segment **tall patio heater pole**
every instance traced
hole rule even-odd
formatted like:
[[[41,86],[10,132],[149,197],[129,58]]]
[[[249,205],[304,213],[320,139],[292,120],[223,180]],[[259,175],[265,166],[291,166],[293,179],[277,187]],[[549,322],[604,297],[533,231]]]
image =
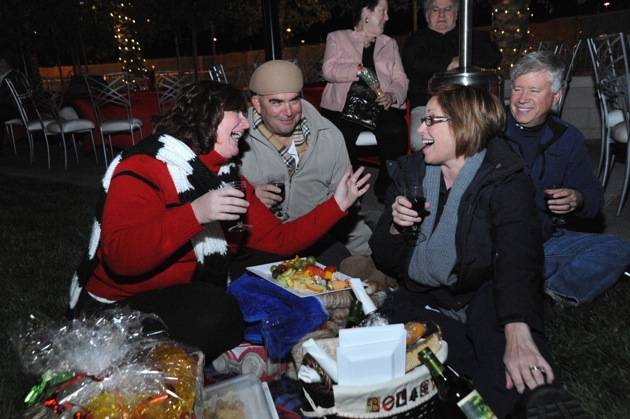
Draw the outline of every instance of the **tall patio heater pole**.
[[[495,71],[483,71],[471,66],[472,32],[472,12],[473,2],[470,0],[461,0],[459,11],[459,68],[454,70],[437,73],[433,75],[429,82],[429,91],[432,91],[441,85],[448,84],[456,84],[486,88],[496,95],[501,98],[500,80]]]
[[[281,59],[282,56],[280,38],[280,28],[278,18],[278,6],[277,4],[278,0],[262,0],[263,14],[265,34],[265,57],[267,61],[270,60]]]

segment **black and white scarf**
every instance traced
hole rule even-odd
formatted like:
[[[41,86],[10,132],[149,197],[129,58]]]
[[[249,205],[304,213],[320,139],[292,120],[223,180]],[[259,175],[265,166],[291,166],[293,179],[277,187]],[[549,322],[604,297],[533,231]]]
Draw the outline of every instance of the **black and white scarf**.
[[[88,249],[80,265],[71,280],[69,304],[71,311],[76,305],[83,289],[98,264],[97,251],[100,245],[102,214],[107,194],[116,169],[120,162],[133,155],[147,155],[165,163],[177,191],[181,204],[191,202],[208,191],[221,188],[228,181],[239,179],[237,164],[229,163],[221,167],[216,177],[186,144],[169,135],[160,135],[147,138],[135,146],[120,153],[110,164],[102,181],[102,190],[92,228]],[[201,280],[225,286],[229,264],[228,244],[224,236],[220,222],[205,223],[205,229],[191,240],[197,263],[194,280]],[[114,176],[132,176],[155,186],[145,178],[132,171],[121,171]],[[90,294],[92,298],[103,303],[112,303],[114,302]],[[127,283],[138,282],[146,278],[127,278]]]

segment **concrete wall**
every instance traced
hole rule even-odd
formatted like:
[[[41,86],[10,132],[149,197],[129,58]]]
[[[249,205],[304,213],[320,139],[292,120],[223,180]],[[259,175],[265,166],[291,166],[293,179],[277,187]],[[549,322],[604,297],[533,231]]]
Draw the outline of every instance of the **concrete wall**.
[[[600,140],[600,135],[601,123],[598,102],[594,86],[593,78],[589,76],[581,76],[572,78],[568,91],[562,116],[565,120],[577,127],[584,135],[587,139]]]

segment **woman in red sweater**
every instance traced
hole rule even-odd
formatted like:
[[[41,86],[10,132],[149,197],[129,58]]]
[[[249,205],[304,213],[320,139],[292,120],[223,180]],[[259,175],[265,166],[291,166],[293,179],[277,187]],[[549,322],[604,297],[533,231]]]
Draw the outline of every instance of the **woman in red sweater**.
[[[104,177],[102,206],[94,223],[87,255],[73,278],[70,293],[70,312],[92,312],[117,305],[127,305],[133,309],[157,314],[167,326],[171,337],[202,349],[209,360],[241,342],[243,334],[242,316],[235,300],[224,291],[232,259],[242,246],[281,257],[293,255],[314,243],[335,224],[368,188],[368,175],[362,176],[362,168],[353,173],[350,167],[332,197],[301,218],[283,225],[255,195],[252,186],[245,180],[245,193],[225,185],[240,179],[236,164],[229,161],[239,154],[238,141],[249,127],[244,111],[246,104],[241,92],[229,86],[211,82],[199,82],[188,87],[169,113],[157,123],[154,135],[118,155],[109,167]],[[244,214],[249,229],[243,233],[228,232],[228,228]]]

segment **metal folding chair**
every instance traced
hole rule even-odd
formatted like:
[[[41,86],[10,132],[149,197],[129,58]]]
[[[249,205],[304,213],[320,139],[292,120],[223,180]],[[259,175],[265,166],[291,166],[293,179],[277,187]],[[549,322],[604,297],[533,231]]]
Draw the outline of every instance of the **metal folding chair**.
[[[229,82],[226,75],[224,68],[222,64],[216,64],[210,66],[208,71],[210,80],[215,81],[221,83],[228,84]]]
[[[563,82],[563,93],[555,111],[560,117],[562,114],[565,102],[568,92],[574,69],[576,57],[578,56],[583,40],[579,39],[570,49],[564,42],[558,41],[541,41],[538,46],[538,51],[550,51],[554,54],[562,58],[566,62],[566,67],[562,82]]]
[[[94,137],[95,124],[91,120],[80,118],[74,109],[68,106],[60,108],[60,104],[55,98],[51,98],[54,108],[54,120],[47,127],[47,131],[51,134],[56,134],[60,135],[64,146],[64,164],[66,169],[68,159],[65,145],[66,143],[66,134],[70,134],[75,156],[77,163],[79,160],[79,155],[76,140],[76,134],[80,134],[89,133],[91,141],[92,148],[96,162],[98,164],[98,154],[96,148]]]
[[[599,165],[603,164],[602,184],[606,187],[615,158],[614,144],[626,144],[626,163],[623,184],[617,214],[619,215],[624,205],[630,181],[630,143],[627,136],[630,131],[630,70],[628,54],[628,41],[623,33],[601,35],[587,40],[592,60],[597,93],[600,105],[602,128],[602,155]]]
[[[156,90],[160,114],[166,113],[173,105],[181,94],[184,87],[193,82],[194,78],[191,73],[185,73],[181,75],[173,72],[161,71],[155,73],[156,79]]]
[[[560,41],[540,41],[537,50],[540,51],[551,51],[555,55],[564,55],[567,48],[564,43],[565,42]]]
[[[15,102],[20,116],[21,126],[24,127],[27,138],[29,149],[29,158],[31,165],[34,160],[34,142],[33,133],[42,132],[47,152],[47,164],[49,169],[51,167],[50,144],[49,146],[47,126],[55,120],[42,115],[34,99],[32,90],[26,78],[22,76],[22,80],[17,87],[12,80],[6,78],[2,81],[8,86],[9,91]],[[12,140],[15,148],[15,140],[12,136]],[[11,132],[13,135],[13,125],[11,125]],[[64,151],[66,146],[64,141]]]
[[[140,140],[143,134],[142,129],[142,121],[132,116],[131,89],[132,82],[126,73],[113,73],[107,75],[107,80],[102,80],[84,75],[84,80],[96,117],[99,128],[105,162],[107,166],[107,152],[105,144],[105,136],[108,137],[110,151],[113,157],[112,134],[129,132],[131,139],[132,145],[135,145],[134,130],[140,130]],[[105,119],[103,116],[103,109],[107,106],[111,106],[120,108],[124,110],[126,114],[126,118],[115,118]]]

